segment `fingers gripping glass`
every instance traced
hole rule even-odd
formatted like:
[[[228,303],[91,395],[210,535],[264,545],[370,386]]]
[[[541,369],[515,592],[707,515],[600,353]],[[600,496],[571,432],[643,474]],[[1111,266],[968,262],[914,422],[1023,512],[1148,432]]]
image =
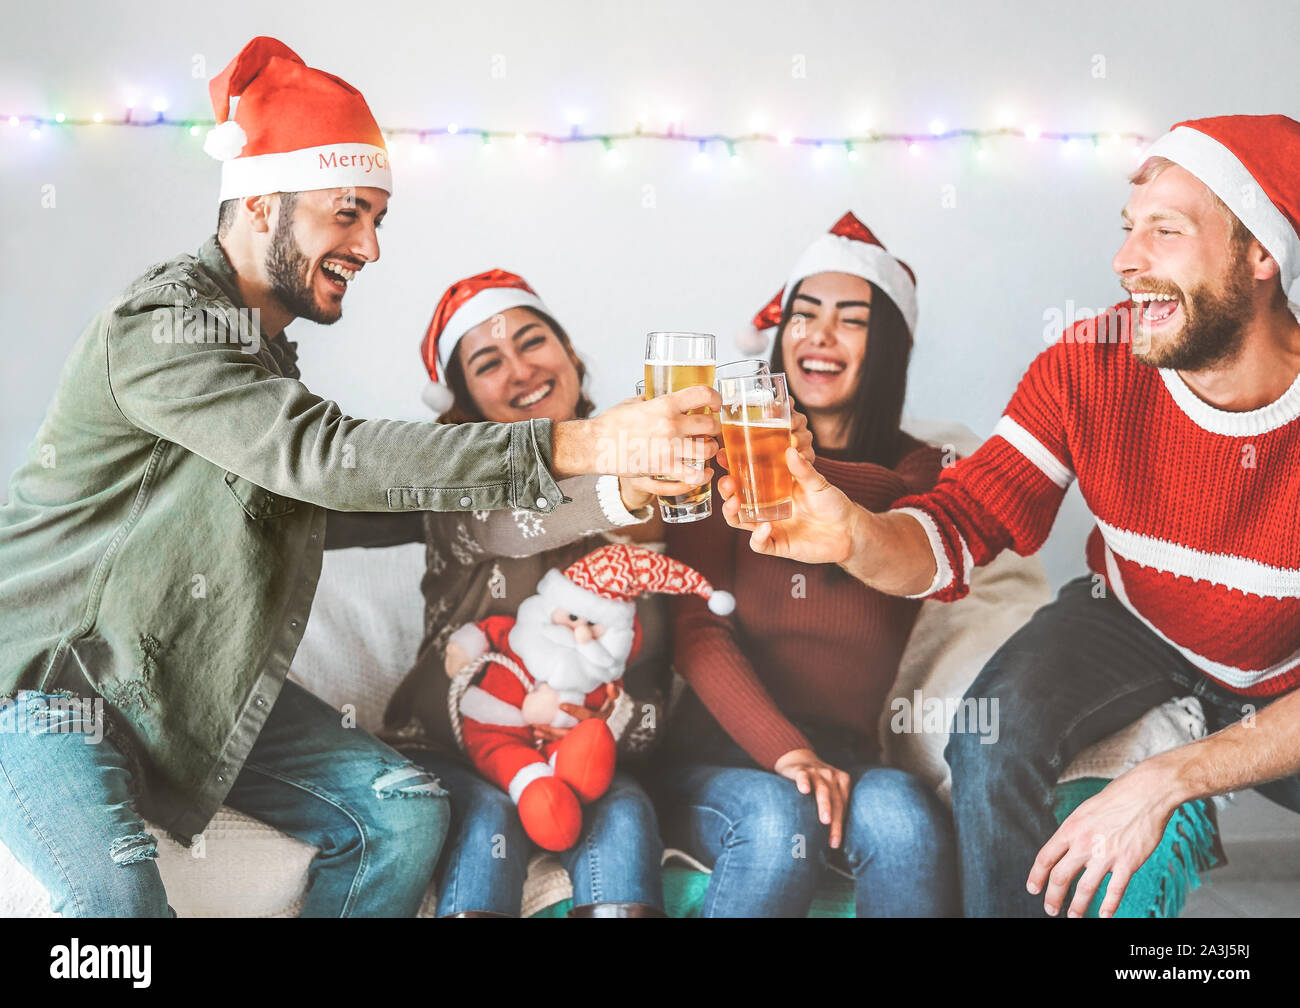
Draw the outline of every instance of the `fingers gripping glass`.
[[[697,385],[713,386],[715,379],[715,338],[712,334],[677,332],[652,332],[647,335],[644,363],[644,398],[651,399]],[[659,497],[661,516],[666,523],[684,523],[702,519],[711,515],[711,485],[707,483],[688,494]],[[695,468],[704,469],[706,462],[689,462]]]
[[[746,522],[778,521],[791,517],[793,480],[785,459],[786,450],[791,444],[791,409],[785,374],[778,373],[736,377],[721,377],[716,385],[722,399],[721,425],[728,467],[736,483],[740,501],[740,519]]]

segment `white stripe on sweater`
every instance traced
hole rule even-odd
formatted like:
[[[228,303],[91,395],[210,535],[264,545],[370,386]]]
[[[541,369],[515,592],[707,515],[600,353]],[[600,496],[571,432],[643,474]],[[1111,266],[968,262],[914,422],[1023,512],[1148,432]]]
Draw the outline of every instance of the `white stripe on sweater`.
[[[1179,576],[1210,583],[1265,598],[1300,598],[1300,570],[1272,566],[1246,557],[1200,551],[1177,543],[1120,529],[1097,518],[1097,523],[1108,547],[1117,555],[1140,566]]]
[[[1107,574],[1110,584],[1120,602],[1152,632],[1180,653],[1194,666],[1218,680],[1237,689],[1246,689],[1288,672],[1300,662],[1300,651],[1264,669],[1246,670],[1214,661],[1174,642],[1144,616],[1132,603],[1128,597],[1114,554],[1106,546],[1105,555]]]
[[[1060,488],[1067,489],[1076,476],[1067,466],[1062,463],[1032,434],[1008,415],[1003,415],[996,425],[992,436],[1000,436],[1015,448],[1050,480]]]
[[[954,573],[947,557],[937,525],[931,515],[921,509],[912,507],[895,508],[897,513],[910,515],[921,525],[927,536],[936,564],[936,574],[929,587],[919,594],[906,596],[914,599],[927,597],[947,587],[954,580]]]

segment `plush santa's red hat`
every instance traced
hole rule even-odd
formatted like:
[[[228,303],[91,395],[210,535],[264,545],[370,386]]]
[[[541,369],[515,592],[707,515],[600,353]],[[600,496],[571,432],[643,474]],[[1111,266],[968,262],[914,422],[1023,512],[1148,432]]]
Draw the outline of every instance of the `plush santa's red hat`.
[[[562,572],[552,568],[539,582],[538,593],[551,604],[593,622],[612,627],[631,626],[635,616],[635,600],[643,594],[656,593],[679,595],[697,594],[706,599],[710,610],[721,616],[734,611],[735,599],[730,593],[714,589],[700,573],[678,560],[642,547],[625,544],[609,544],[589,553]]]
[[[1146,158],[1161,156],[1177,164],[1198,178],[1226,205],[1279,264],[1283,291],[1287,292],[1300,273],[1300,179],[1295,168],[1300,161],[1300,122],[1283,115],[1232,115],[1180,122],[1145,151]]]
[[[851,212],[846,212],[827,233],[811,244],[798,261],[785,286],[755,315],[750,328],[736,338],[743,353],[758,354],[766,348],[768,331],[779,324],[784,310],[798,283],[806,277],[822,272],[838,272],[860,277],[874,284],[900,308],[910,334],[914,334],[917,310],[915,277],[910,267],[889,253],[871,231]]]
[[[445,291],[436,308],[421,345],[421,353],[430,381],[422,393],[422,401],[439,416],[450,408],[454,397],[449,388],[438,379],[441,360],[450,358],[462,337],[476,326],[513,307],[530,307],[549,314],[543,302],[521,276],[499,269],[493,269],[456,282]],[[445,342],[447,348],[444,358],[440,351]]]
[[[206,136],[203,150],[223,163],[220,200],[271,193],[307,191],[339,187],[376,187],[392,193],[389,158],[382,134],[361,93],[334,75],[307,66],[299,56],[275,38],[256,37],[208,85],[217,125]]]

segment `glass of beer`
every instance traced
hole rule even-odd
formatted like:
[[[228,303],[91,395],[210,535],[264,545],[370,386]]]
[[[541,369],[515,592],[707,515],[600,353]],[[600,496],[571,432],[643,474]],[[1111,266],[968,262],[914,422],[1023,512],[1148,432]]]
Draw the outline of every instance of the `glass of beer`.
[[[736,482],[740,499],[740,520],[750,523],[784,520],[792,516],[793,479],[785,460],[785,451],[791,444],[791,406],[784,373],[719,378],[717,385],[722,401],[721,425],[728,467]]]
[[[647,335],[644,363],[645,398],[653,398],[698,385],[713,386],[715,381],[715,338],[713,334],[682,332],[652,332]],[[706,483],[690,494],[659,497],[661,516],[666,523],[684,523],[703,519],[711,514],[711,484]],[[707,463],[690,463],[703,470]]]

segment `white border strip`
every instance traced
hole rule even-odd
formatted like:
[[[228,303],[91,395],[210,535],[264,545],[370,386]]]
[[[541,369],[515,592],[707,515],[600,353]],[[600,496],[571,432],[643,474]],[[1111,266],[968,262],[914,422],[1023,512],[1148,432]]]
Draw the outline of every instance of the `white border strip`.
[[[1068,489],[1076,474],[1059,460],[1036,438],[1027,430],[1007,414],[1004,414],[997,423],[991,436],[1000,436],[1015,448],[1050,480],[1063,490]]]
[[[450,359],[461,338],[474,327],[514,307],[530,307],[551,314],[538,296],[522,289],[511,287],[491,287],[481,291],[462,304],[447,321],[438,337],[439,365]],[[450,337],[451,343],[445,342]]]
[[[843,272],[873,282],[885,292],[900,309],[910,332],[915,333],[917,314],[916,287],[911,278],[895,257],[882,247],[839,235],[825,234],[820,237],[806,250],[798,261],[786,285],[784,302],[788,302],[796,284],[804,278],[823,272]]]
[[[481,724],[514,727],[523,727],[526,723],[520,709],[476,686],[470,686],[463,695],[459,707],[462,718],[473,720]]]
[[[545,777],[554,776],[553,766],[545,762],[534,762],[527,764],[516,773],[511,780],[508,787],[508,792],[512,801],[517,804],[524,790],[535,780]]]
[[[937,525],[932,516],[923,510],[912,507],[901,507],[893,510],[897,513],[909,515],[920,523],[926,534],[936,562],[936,574],[929,587],[919,594],[905,596],[914,599],[925,598],[946,587],[954,580],[954,573],[948,560]]]
[[[1153,633],[1176,650],[1194,666],[1222,682],[1239,689],[1250,688],[1292,670],[1300,660],[1300,651],[1265,669],[1259,670],[1245,670],[1216,662],[1174,642],[1149,621],[1132,603],[1128,597],[1115,557],[1110,548],[1106,546],[1105,557],[1108,580],[1117,597],[1125,607]]]
[[[392,193],[392,179],[388,153],[384,148],[365,143],[337,143],[293,151],[234,158],[223,162],[219,200],[282,192],[299,192],[341,187],[375,187]]]
[[[1300,570],[1272,566],[1246,557],[1202,551],[1173,542],[1120,529],[1096,518],[1106,544],[1115,554],[1142,567],[1221,586],[1259,597],[1281,599],[1300,598]]]
[[[1300,416],[1300,373],[1278,400],[1254,410],[1238,412],[1222,410],[1203,401],[1190,389],[1176,370],[1161,368],[1159,374],[1175,403],[1192,422],[1209,433],[1231,437],[1244,437],[1261,436],[1288,424]],[[1293,311],[1299,311],[1300,307],[1291,305]]]
[[[641,524],[648,520],[653,513],[651,509],[653,502],[640,510],[640,514],[634,514],[627,509],[622,500],[618,476],[602,475],[596,480],[596,494],[598,502],[605,517],[615,528]]]

